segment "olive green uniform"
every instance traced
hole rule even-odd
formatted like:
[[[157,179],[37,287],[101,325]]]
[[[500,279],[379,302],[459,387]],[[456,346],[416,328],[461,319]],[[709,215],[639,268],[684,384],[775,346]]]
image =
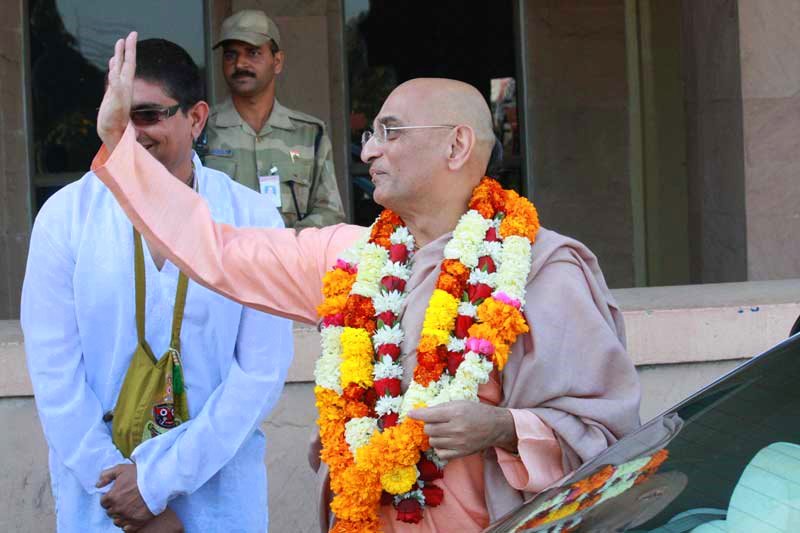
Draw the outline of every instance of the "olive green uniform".
[[[231,101],[227,99],[212,111],[207,128],[207,154],[204,162],[206,166],[222,171],[235,180],[257,191],[261,190],[259,177],[270,176],[280,183],[280,211],[287,227],[300,228],[333,225],[344,221],[344,213],[333,166],[331,144],[322,121],[309,115],[284,107],[276,100],[268,120],[257,134],[240,116]]]

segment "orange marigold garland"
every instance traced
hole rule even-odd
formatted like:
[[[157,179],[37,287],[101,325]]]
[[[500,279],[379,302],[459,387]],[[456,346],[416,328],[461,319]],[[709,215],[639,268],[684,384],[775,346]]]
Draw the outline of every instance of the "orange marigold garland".
[[[522,313],[532,245],[539,226],[535,208],[528,200],[504,189],[493,179],[484,178],[474,191],[467,213],[463,215],[445,249],[436,287],[427,307],[419,342],[414,379],[404,394],[401,389],[403,369],[399,359],[404,334],[400,326],[415,245],[412,237],[398,215],[385,209],[371,227],[369,240],[348,251],[324,277],[323,302],[318,308],[322,321],[322,353],[315,370],[317,404],[322,448],[321,459],[329,465],[334,499],[330,507],[337,517],[335,531],[378,531],[378,511],[382,497],[393,501],[399,521],[420,522],[424,508],[439,505],[445,493],[432,482],[441,477],[443,465],[430,449],[423,423],[404,416],[411,409],[458,399],[477,401],[477,389],[493,369],[502,370],[516,336],[529,330]]]

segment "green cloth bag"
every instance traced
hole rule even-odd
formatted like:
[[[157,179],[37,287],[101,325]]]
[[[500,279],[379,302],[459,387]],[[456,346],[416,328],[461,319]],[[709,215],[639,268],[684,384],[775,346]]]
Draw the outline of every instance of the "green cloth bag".
[[[184,384],[180,347],[180,335],[188,285],[188,278],[180,272],[174,305],[170,348],[157,360],[145,337],[145,315],[146,287],[143,248],[141,237],[134,229],[134,255],[136,319],[138,342],[124,379],[112,416],[112,441],[127,459],[140,443],[165,432],[188,420],[189,413]]]

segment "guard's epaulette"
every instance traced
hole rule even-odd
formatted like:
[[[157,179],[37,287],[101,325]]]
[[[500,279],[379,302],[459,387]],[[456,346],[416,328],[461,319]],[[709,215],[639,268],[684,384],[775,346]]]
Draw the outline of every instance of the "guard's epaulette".
[[[287,108],[287,114],[291,120],[311,124],[317,126],[325,127],[324,122],[318,118],[307,114],[302,112]]]

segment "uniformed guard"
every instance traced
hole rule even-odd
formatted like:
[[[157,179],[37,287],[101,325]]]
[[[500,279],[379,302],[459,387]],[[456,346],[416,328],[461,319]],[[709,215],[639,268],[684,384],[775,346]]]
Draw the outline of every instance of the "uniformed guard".
[[[235,180],[268,196],[278,206],[287,227],[301,228],[336,224],[344,221],[344,213],[333,166],[331,144],[322,121],[314,117],[282,106],[276,99],[276,77],[282,70],[285,58],[280,46],[280,33],[275,23],[261,10],[242,10],[223,21],[220,40],[214,46],[223,48],[223,73],[232,95],[213,109],[207,128],[206,166],[223,171]]]

